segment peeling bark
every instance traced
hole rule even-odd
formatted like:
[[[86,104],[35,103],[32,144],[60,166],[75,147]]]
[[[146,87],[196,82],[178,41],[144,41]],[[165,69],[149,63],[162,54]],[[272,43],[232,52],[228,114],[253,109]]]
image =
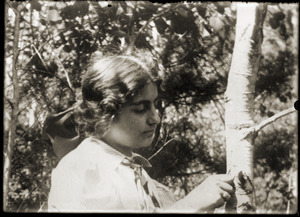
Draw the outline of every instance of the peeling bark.
[[[255,134],[248,132],[254,125],[252,114],[256,77],[260,61],[261,45],[263,38],[262,28],[267,8],[266,4],[254,3],[237,3],[237,18],[235,42],[231,66],[228,79],[227,89],[225,95],[225,116],[226,138],[227,172],[235,177],[234,181],[236,189],[235,197],[227,203],[227,212],[238,212],[236,213],[253,212],[255,209],[252,181],[253,177],[253,149]]]

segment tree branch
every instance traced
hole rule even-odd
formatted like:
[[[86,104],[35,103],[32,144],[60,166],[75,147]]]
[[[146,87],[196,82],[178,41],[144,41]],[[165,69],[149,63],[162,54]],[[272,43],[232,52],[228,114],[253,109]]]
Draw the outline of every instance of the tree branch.
[[[12,101],[5,95],[4,96],[5,100],[7,100],[7,101],[12,109],[13,109],[14,105]]]
[[[59,32],[48,39],[40,46],[39,47],[38,51],[40,51],[46,44],[50,44],[48,43],[61,33],[64,32],[68,31],[70,29],[76,25],[74,24],[71,25],[64,29]],[[35,55],[36,54],[38,53],[34,53],[25,64],[22,65],[27,66],[30,62],[31,60]]]
[[[266,126],[271,123],[276,121],[276,120],[289,114],[295,111],[296,111],[294,107],[291,107],[291,108],[284,110],[263,121],[258,124],[259,125],[254,126],[254,131],[257,132],[259,131]]]
[[[141,33],[145,30],[150,23],[152,21],[158,17],[159,17],[165,13],[166,13],[180,6],[181,6],[181,4],[177,4],[173,7],[168,7],[160,12],[160,13],[157,14],[152,16],[139,30],[135,36],[134,34],[132,41],[130,42],[128,51],[130,51],[130,50],[133,46],[134,45],[136,40]]]
[[[9,0],[6,0],[6,2],[9,6],[14,12],[15,13],[19,13],[19,11],[11,4]]]
[[[3,183],[3,209],[6,210],[8,203],[8,186],[10,178],[11,170],[11,161],[13,154],[14,149],[13,148],[15,144],[16,133],[16,129],[18,121],[19,104],[20,96],[19,80],[17,68],[19,47],[18,49],[20,33],[20,22],[21,18],[20,13],[18,9],[21,9],[22,4],[18,4],[16,9],[11,5],[9,1],[5,1],[13,10],[15,14],[14,27],[13,53],[12,68],[12,75],[13,93],[11,117],[10,125],[9,129],[9,133],[6,150],[4,150],[4,154]]]
[[[48,68],[43,59],[40,53],[37,49],[33,43],[31,44],[35,51],[38,56],[47,70],[48,70]]]
[[[176,139],[171,139],[165,143],[159,150],[150,157],[147,159],[150,160],[154,157],[167,145],[172,141]]]
[[[213,98],[211,96],[211,99],[217,109],[218,113],[219,113],[219,117],[220,117],[224,125],[225,125],[225,121],[221,112],[218,106],[217,105],[217,104]]]
[[[68,73],[65,68],[60,59],[56,56],[56,58],[58,62],[61,66],[65,74],[66,79],[70,89],[71,89],[73,93],[74,93],[74,92],[71,81],[70,80]]]

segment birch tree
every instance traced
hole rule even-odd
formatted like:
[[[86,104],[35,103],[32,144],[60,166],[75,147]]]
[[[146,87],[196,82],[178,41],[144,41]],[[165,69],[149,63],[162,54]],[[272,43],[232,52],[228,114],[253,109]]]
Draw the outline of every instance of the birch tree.
[[[262,29],[268,5],[259,3],[237,3],[237,17],[235,43],[230,71],[229,73],[227,89],[225,93],[225,98],[226,102],[225,107],[226,146],[227,173],[234,176],[234,184],[236,189],[235,196],[227,204],[226,208],[228,212],[247,213],[255,212],[255,192],[252,185],[253,175],[253,149],[255,138],[259,130],[277,119],[294,111],[294,108],[288,109],[256,125],[253,120],[252,113],[253,108],[256,77],[260,63],[261,47],[263,39],[263,33]]]
[[[11,79],[13,87],[13,98],[8,100],[11,107],[11,119],[9,129],[9,136],[8,143],[4,152],[4,170],[3,177],[4,175],[3,192],[3,208],[6,209],[7,201],[7,193],[8,183],[10,175],[11,165],[11,161],[13,153],[13,147],[15,143],[16,135],[16,129],[18,121],[19,107],[19,97],[20,93],[19,88],[19,81],[17,67],[18,58],[19,50],[18,43],[19,45],[20,22],[20,12],[23,5],[20,4],[16,7],[12,6],[8,1],[8,5],[13,9],[15,15],[14,28],[13,54],[12,68],[12,72]],[[6,14],[7,12],[7,6],[6,4]]]

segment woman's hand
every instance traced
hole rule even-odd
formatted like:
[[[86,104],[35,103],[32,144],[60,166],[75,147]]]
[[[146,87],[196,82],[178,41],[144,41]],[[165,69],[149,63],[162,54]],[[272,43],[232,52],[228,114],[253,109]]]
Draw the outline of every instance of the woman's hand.
[[[201,184],[194,189],[184,198],[176,203],[172,208],[179,211],[188,212],[212,212],[216,208],[221,207],[225,202],[229,200],[234,192],[233,183],[233,177],[226,175],[213,175],[204,180]]]
[[[211,211],[215,209],[224,205],[224,203],[230,199],[234,192],[233,183],[233,177],[232,177],[228,175],[222,175],[213,175],[204,180],[199,186],[194,189],[195,193],[193,192],[194,195],[199,194],[200,200],[205,202],[202,202],[203,207],[199,209],[205,211]]]

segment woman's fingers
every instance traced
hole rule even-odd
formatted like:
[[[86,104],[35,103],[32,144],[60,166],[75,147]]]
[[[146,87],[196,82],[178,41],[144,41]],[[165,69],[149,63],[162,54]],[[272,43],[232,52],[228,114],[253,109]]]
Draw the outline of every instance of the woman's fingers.
[[[231,197],[231,196],[228,192],[224,191],[222,192],[221,193],[221,197],[222,197],[224,201],[228,201]]]
[[[220,175],[215,175],[216,179],[220,181],[228,183],[228,184],[233,185],[233,176],[232,176],[225,174],[218,174]]]
[[[218,183],[217,181],[217,185],[224,191],[228,192],[230,194],[234,192],[234,190],[233,186],[230,185],[230,184],[223,182],[219,181]]]
[[[195,204],[199,203],[199,207],[205,207],[205,209],[210,208],[217,208],[223,205],[227,201],[231,199],[231,194],[232,196],[234,192],[233,181],[233,177],[228,175],[212,175],[205,180],[187,196],[192,201],[199,201]],[[194,199],[197,198],[199,199]]]

